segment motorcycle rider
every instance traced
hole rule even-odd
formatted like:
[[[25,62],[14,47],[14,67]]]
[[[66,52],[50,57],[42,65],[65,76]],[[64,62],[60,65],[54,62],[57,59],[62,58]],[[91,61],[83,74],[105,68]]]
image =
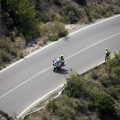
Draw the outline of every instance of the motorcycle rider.
[[[64,56],[62,55],[56,59],[55,64],[57,67],[61,67],[62,63],[63,65],[65,61],[64,60]]]
[[[62,54],[59,58],[62,64],[66,61],[64,61],[64,56]]]

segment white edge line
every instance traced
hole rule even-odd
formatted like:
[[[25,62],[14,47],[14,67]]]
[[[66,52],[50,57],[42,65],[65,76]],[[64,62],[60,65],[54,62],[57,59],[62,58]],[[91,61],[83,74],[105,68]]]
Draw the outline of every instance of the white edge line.
[[[31,108],[34,106],[43,99],[49,95],[54,92],[58,89],[64,86],[64,84],[63,84],[59,86],[46,94],[33,103],[29,106],[16,117],[19,118],[26,112]]]
[[[52,66],[48,68],[38,73],[37,73],[33,76],[22,83],[12,89],[6,93],[1,96],[0,95],[0,99],[1,99],[16,89],[28,82],[39,75],[40,74],[41,74],[48,70],[52,68]]]
[[[22,59],[21,59],[18,61],[9,66],[8,66],[2,70],[0,72],[1,73],[6,70],[19,63],[25,59],[26,58],[28,58],[33,55],[43,50],[52,45],[65,38],[65,37],[63,38],[59,39],[59,40],[52,43],[40,49],[35,52],[34,52],[27,56]],[[117,15],[109,18],[105,18],[107,19],[101,21],[88,26],[78,30],[72,33],[67,36],[66,37],[68,37],[76,33],[91,27],[101,23],[109,20],[120,16],[120,14]]]
[[[120,16],[120,13],[119,15],[111,16],[113,17],[106,18],[104,19],[103,17],[104,20],[97,22],[87,26],[88,27],[85,27],[74,32],[68,35],[69,36],[70,36],[78,32],[91,27],[104,22],[112,19]]]

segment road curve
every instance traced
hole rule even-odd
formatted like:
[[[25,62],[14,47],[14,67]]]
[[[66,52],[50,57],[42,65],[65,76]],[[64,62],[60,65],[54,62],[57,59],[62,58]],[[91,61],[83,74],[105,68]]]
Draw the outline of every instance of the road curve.
[[[66,82],[65,77],[65,76],[69,75],[70,71],[69,71],[71,67],[75,72],[82,73],[91,68],[103,62],[104,61],[105,53],[105,49],[106,47],[110,50],[113,55],[115,51],[116,51],[120,50],[120,15],[118,15],[98,23],[94,24],[93,24],[74,33],[58,41],[53,43],[44,49],[40,50],[34,54],[24,58],[15,65],[14,65],[8,69],[4,69],[6,70],[0,72],[0,109],[6,112],[11,115],[16,114],[18,117],[24,113],[26,108],[27,108],[42,97],[51,91],[62,85]],[[60,72],[54,73],[52,69],[52,60],[62,54],[64,54],[67,64]]]

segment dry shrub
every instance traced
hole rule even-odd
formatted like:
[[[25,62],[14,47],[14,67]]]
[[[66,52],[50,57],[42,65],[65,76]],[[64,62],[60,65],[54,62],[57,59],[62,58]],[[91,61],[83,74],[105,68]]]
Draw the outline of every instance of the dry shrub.
[[[24,58],[24,50],[22,49],[18,51],[18,58]]]
[[[82,23],[85,24],[83,23],[88,24],[89,22],[89,20],[87,16],[83,16],[85,17],[81,18],[81,23]]]
[[[42,37],[42,41],[41,39],[40,45],[41,45],[45,44],[48,40],[51,41],[55,41],[62,37],[63,37],[67,36],[68,32],[65,28],[64,24],[61,23],[57,21],[56,22],[52,23],[54,22],[50,22],[46,24],[41,24],[40,27],[39,32],[40,30],[40,34]]]
[[[15,45],[17,48],[24,49],[26,45],[26,42],[24,38],[22,37],[16,37],[15,40]]]
[[[45,36],[49,33],[49,29],[47,25],[48,24],[41,23],[39,27],[39,31],[41,36]]]
[[[42,46],[47,43],[48,39],[47,41],[47,37],[43,36],[38,43],[40,47],[41,46]]]

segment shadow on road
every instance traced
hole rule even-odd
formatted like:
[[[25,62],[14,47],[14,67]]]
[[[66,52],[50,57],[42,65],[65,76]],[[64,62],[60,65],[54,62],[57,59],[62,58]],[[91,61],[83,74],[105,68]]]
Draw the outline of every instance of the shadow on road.
[[[69,41],[69,37],[67,36],[62,39],[67,42]]]
[[[57,71],[54,73],[65,74],[69,74],[69,70],[65,69],[61,69]]]

